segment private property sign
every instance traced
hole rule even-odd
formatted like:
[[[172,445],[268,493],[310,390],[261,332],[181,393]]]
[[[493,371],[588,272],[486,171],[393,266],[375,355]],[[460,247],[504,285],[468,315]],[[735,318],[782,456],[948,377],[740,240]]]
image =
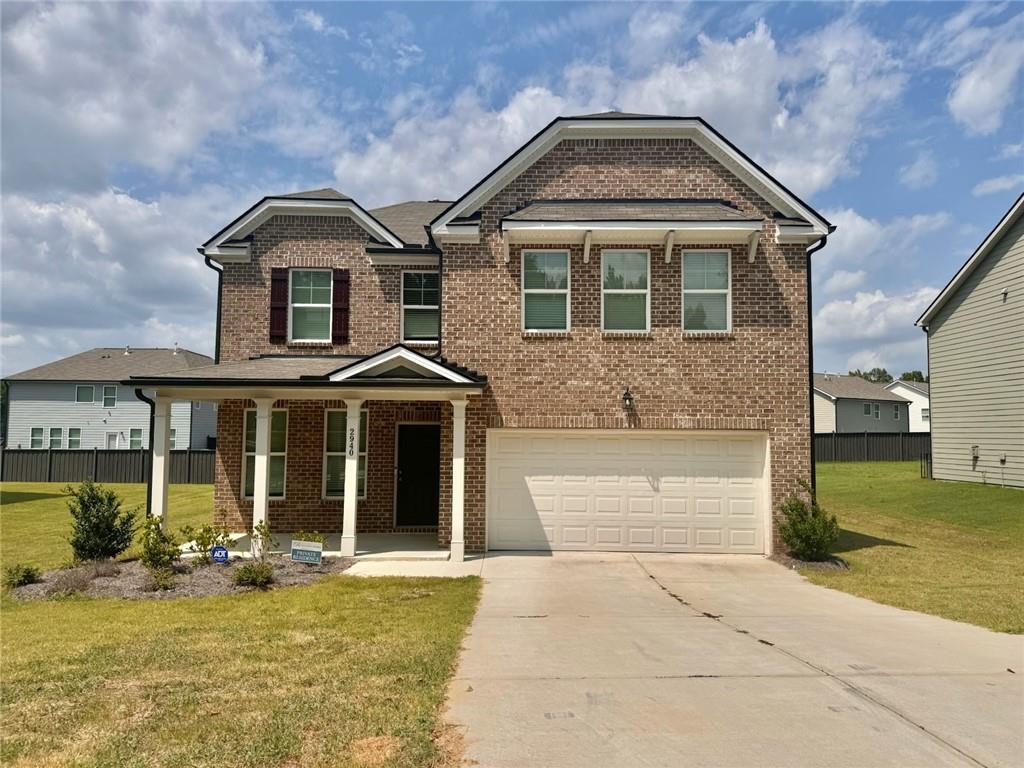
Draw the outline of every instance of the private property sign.
[[[291,541],[291,560],[293,561],[311,564],[321,564],[323,546],[320,542],[315,542],[296,540]]]

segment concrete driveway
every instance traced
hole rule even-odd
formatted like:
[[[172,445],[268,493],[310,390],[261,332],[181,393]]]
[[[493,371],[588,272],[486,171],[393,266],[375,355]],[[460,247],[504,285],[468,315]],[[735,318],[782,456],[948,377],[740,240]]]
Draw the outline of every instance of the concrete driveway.
[[[1024,766],[1024,639],[885,606],[808,584],[794,573],[759,557],[563,553],[489,556],[483,561],[484,591],[450,693],[449,719],[465,728],[467,758],[484,767],[637,766]]]

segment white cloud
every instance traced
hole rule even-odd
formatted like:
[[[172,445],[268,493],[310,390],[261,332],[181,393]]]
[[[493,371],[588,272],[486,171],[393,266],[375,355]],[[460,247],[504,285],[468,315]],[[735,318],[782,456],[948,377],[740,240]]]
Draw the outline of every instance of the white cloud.
[[[1024,157],[1024,142],[1021,143],[1004,145],[1001,149],[999,157],[1002,159],[1009,159],[1021,157]]]
[[[973,188],[971,193],[975,196],[982,196],[1024,187],[1024,174],[1017,174],[1013,175],[1007,175],[991,178],[978,183]]]
[[[393,11],[388,11],[382,15],[379,21],[368,25],[358,36],[359,50],[352,53],[352,58],[364,72],[378,74],[403,73],[422,62],[424,58],[424,51],[413,39],[418,30],[406,15]]]
[[[852,208],[825,210],[822,215],[838,226],[836,232],[830,236],[828,244],[815,258],[815,266],[821,270],[840,265],[874,265],[896,253],[903,254],[903,259],[914,253],[921,237],[942,230],[950,224],[951,218],[947,213],[940,212],[893,218],[886,222],[864,217]]]
[[[343,27],[329,24],[322,15],[312,10],[307,9],[303,9],[296,12],[295,16],[296,22],[316,33],[332,36],[336,36],[346,40],[350,37],[348,31]]]
[[[829,277],[824,284],[824,288],[825,292],[831,294],[847,292],[859,287],[863,284],[868,274],[863,270],[852,271],[838,270]]]
[[[911,189],[922,189],[933,185],[938,179],[938,165],[932,152],[925,150],[918,153],[914,161],[903,166],[899,170],[898,176],[901,183]]]

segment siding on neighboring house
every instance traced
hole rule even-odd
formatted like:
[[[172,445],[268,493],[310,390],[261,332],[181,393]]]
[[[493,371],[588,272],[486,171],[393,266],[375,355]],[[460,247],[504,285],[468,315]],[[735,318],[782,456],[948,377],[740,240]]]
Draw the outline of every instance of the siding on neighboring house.
[[[909,400],[909,426],[911,432],[930,432],[930,420],[924,420],[922,412],[923,409],[930,409],[929,397],[919,391],[900,382],[895,382],[886,389]]]
[[[68,428],[81,428],[81,449],[106,448],[107,433],[117,433],[117,448],[129,449],[131,429],[142,429],[142,448],[149,447],[149,405],[136,398],[133,387],[117,385],[117,400],[114,408],[104,408],[102,400],[103,382],[51,382],[10,380],[10,407],[7,445],[11,448],[31,448],[31,429],[38,426],[44,430],[43,449],[49,446],[49,429],[62,428],[61,448],[68,448]],[[207,448],[207,437],[216,434],[216,414],[213,404],[206,404],[198,413],[208,412],[198,424],[193,424],[193,408],[190,402],[177,402],[172,404],[171,428],[175,430],[175,448]],[[93,403],[76,403],[77,384],[91,384],[95,387]]]
[[[1024,488],[1024,216],[1012,226],[928,324],[932,433],[932,472],[935,479],[999,483]],[[978,445],[978,459],[972,459],[973,446]]]
[[[814,424],[816,433],[831,433],[836,431],[836,415],[835,402],[816,391],[815,390],[813,399],[814,405]]]
[[[837,432],[909,432],[909,421],[907,404],[883,400],[877,401],[841,398],[836,401],[836,410]],[[873,407],[871,415],[864,415],[864,402],[875,403],[879,406],[879,418],[875,419]],[[899,417],[895,418],[895,409],[899,409]]]
[[[217,404],[210,402],[202,402],[196,401],[191,403],[191,438],[189,447],[193,449],[209,449],[209,438],[215,437],[217,432]],[[172,418],[175,408],[180,404],[172,404]],[[184,444],[179,444],[178,448],[186,448]]]

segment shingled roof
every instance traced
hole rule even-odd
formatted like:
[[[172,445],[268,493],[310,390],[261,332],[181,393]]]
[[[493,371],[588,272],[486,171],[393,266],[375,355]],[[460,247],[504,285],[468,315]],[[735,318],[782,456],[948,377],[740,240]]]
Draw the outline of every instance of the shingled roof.
[[[5,377],[9,380],[20,381],[121,381],[133,376],[145,376],[199,368],[213,364],[212,358],[186,349],[117,347],[119,348],[96,348]]]
[[[369,213],[400,237],[408,245],[426,245],[429,241],[426,229],[432,220],[451,204],[450,201],[430,200],[432,201],[411,201],[370,209]]]
[[[909,402],[908,400],[887,390],[884,386],[868,381],[858,376],[814,373],[814,388],[835,399],[853,399],[878,401]]]

